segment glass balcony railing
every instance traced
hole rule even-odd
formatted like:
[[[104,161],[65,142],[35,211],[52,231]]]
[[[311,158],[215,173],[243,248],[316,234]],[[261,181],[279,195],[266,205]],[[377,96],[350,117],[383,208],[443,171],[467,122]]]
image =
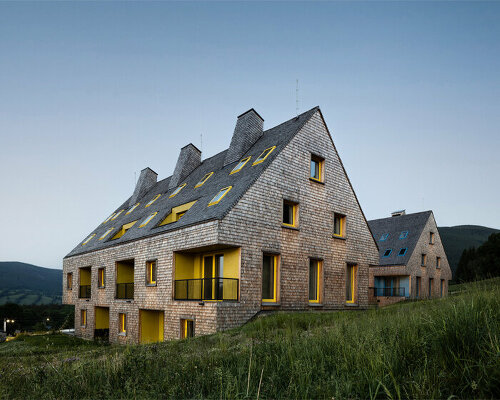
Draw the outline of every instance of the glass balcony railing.
[[[175,280],[174,285],[174,300],[192,300],[201,301],[205,300],[224,301],[238,301],[239,280],[234,278],[204,278],[200,279],[191,279]]]
[[[383,288],[373,288],[374,290],[374,296],[377,297],[404,297],[405,295],[405,288],[403,287],[385,287]]]

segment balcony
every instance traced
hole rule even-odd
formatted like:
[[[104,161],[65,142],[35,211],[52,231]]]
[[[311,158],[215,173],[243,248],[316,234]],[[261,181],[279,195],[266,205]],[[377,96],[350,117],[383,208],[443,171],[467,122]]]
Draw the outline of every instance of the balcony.
[[[405,295],[405,287],[385,287],[379,288],[375,287],[377,288],[373,288],[375,297],[404,297]]]
[[[219,301],[238,301],[239,280],[234,278],[202,278],[198,279],[185,279],[175,280],[174,285],[174,300],[183,300],[202,301],[206,300]]]
[[[87,299],[91,298],[91,285],[80,285],[79,288],[79,298]]]
[[[134,284],[133,282],[131,283],[120,283],[116,284],[116,299],[125,299],[130,300],[134,298]]]

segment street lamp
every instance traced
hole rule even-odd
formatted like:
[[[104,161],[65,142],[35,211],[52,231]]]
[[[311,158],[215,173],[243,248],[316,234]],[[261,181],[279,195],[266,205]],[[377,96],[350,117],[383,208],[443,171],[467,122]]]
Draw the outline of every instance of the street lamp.
[[[16,321],[12,319],[8,319],[4,318],[4,329],[3,329],[6,334],[7,330],[7,323],[13,323]]]

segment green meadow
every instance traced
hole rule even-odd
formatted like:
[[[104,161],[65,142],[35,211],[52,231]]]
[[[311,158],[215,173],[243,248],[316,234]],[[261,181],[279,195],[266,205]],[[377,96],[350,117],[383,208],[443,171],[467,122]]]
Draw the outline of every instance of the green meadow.
[[[440,399],[445,398],[500,398],[500,279],[461,286],[448,298],[403,303],[384,308],[365,311],[338,312],[280,313],[258,319],[239,328],[209,336],[150,345],[120,346],[87,341],[60,335],[21,336],[15,340],[0,345],[0,398],[45,398],[234,398],[238,399],[311,398],[317,399],[390,398]]]

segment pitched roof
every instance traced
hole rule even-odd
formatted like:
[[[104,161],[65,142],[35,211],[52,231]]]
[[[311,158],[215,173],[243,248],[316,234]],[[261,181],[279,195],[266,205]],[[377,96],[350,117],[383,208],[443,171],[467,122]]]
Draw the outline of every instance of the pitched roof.
[[[156,183],[143,197],[137,200],[141,204],[128,215],[126,215],[130,198],[114,211],[125,210],[114,220],[105,223],[101,223],[78,244],[66,257],[82,254],[155,235],[212,220],[221,219],[225,216],[297,133],[319,108],[318,106],[275,127],[265,131],[262,135],[245,154],[242,158],[251,156],[251,160],[237,173],[230,175],[237,162],[224,166],[224,161],[227,149],[205,160],[182,181],[187,185],[174,197],[168,198],[175,189],[168,189],[171,176]],[[170,213],[172,208],[197,200],[197,201],[181,219],[176,222],[162,226],[157,226]],[[229,186],[233,187],[219,204],[208,207],[210,200],[222,189]],[[114,234],[124,225],[133,221],[139,221],[120,238],[111,240]],[[252,164],[263,151],[272,146],[277,147],[262,163],[252,166]],[[201,187],[195,188],[195,185],[209,172],[215,172]],[[154,212],[159,212],[146,226],[139,228],[141,222]],[[115,229],[105,239],[98,240],[111,226]],[[146,204],[158,194],[162,194],[150,207],[145,208]],[[92,234],[96,234],[89,242],[82,246],[83,241]]]
[[[433,211],[422,212],[368,221],[369,226],[371,230],[375,240],[378,244],[379,250],[379,265],[406,265],[410,258],[425,226]],[[407,248],[406,253],[402,256],[398,255],[402,248]],[[391,254],[387,257],[383,257],[387,249],[392,249]],[[406,238],[400,239],[401,232],[408,232]],[[385,240],[380,239],[387,234],[389,234]]]

